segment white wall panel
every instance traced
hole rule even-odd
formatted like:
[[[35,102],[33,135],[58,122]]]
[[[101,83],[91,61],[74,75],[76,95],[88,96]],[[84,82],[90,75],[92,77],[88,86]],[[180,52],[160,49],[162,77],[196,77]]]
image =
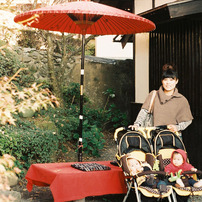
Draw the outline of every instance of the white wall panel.
[[[177,0],[155,0],[155,7],[161,6],[161,5],[169,3],[176,1]]]
[[[102,36],[96,37],[95,42],[96,49],[96,53],[95,53],[97,57],[111,58],[126,59],[133,59],[133,43],[127,43],[123,50],[122,47],[121,43],[117,42],[113,42],[114,35],[105,35],[107,36]]]
[[[152,7],[152,0],[134,0],[135,2],[135,13],[138,14],[143,12],[147,10],[150,10]]]
[[[136,43],[135,50],[135,93],[135,102],[138,103],[143,103],[145,99],[149,92],[149,33],[146,33],[142,34],[136,34],[135,39]]]

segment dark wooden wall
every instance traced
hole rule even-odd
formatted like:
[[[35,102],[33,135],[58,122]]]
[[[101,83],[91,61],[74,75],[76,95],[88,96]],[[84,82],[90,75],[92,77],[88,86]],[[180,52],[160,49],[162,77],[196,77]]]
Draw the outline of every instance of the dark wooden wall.
[[[183,133],[183,140],[185,144],[191,163],[195,166],[202,170],[202,84],[202,22],[201,17],[196,16],[185,19],[181,19],[167,23],[157,25],[157,29],[150,33],[150,80],[149,82],[150,90],[154,89],[158,89],[161,84],[161,71],[163,64],[168,63],[173,63],[177,66],[179,77],[179,82],[178,86],[179,92],[183,94],[189,101],[194,118],[193,122]]]

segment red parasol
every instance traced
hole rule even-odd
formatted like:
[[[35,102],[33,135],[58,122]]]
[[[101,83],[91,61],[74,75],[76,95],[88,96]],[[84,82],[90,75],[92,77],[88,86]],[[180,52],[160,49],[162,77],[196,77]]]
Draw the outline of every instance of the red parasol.
[[[85,34],[102,35],[123,34],[131,34],[150,31],[155,29],[154,23],[146,19],[134,14],[112,7],[98,3],[93,2],[89,1],[79,1],[75,2],[70,2],[37,9],[20,14],[15,17],[14,20],[16,22],[24,25],[41,29],[56,31],[72,33]]]
[[[84,71],[84,62],[85,56],[84,52],[85,48],[85,34],[102,35],[131,34],[151,31],[155,29],[155,24],[147,19],[120,9],[98,3],[89,1],[84,1],[69,2],[62,4],[58,4],[25,12],[14,17],[14,22],[22,24],[31,27],[47,30],[63,32],[82,34],[82,49],[81,72],[81,79],[80,86],[81,84],[80,97],[80,129],[79,148],[78,161],[82,161],[82,132],[83,110],[83,93]]]

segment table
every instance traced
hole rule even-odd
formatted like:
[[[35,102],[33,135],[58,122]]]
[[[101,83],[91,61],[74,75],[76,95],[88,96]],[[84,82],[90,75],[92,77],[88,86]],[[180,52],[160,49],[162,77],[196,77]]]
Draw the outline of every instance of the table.
[[[88,172],[79,170],[72,167],[70,165],[77,162],[65,163],[58,163],[36,164],[32,164],[29,169],[26,175],[27,183],[27,187],[28,191],[32,191],[33,185],[40,186],[50,186],[51,191],[55,202],[62,202],[67,201],[78,200],[84,198],[88,196],[95,196],[111,194],[121,194],[126,193],[127,190],[122,169],[117,166],[111,165],[109,161],[97,161],[93,163],[97,163],[108,166],[112,169],[111,170],[97,171],[90,171]]]

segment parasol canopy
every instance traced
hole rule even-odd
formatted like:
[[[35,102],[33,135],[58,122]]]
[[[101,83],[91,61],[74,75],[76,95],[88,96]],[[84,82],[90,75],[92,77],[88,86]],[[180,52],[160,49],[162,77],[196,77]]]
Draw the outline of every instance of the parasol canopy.
[[[155,24],[147,19],[123,10],[102,4],[90,1],[79,1],[75,2],[71,2],[50,6],[29,11],[23,13],[16,16],[14,19],[15,22],[31,27],[47,30],[72,33],[83,34],[104,35],[127,34],[131,34],[151,31],[155,29]]]
[[[155,24],[149,20],[139,16],[126,11],[102,4],[86,0],[82,0],[84,1],[69,2],[61,4],[58,4],[41,8],[25,12],[14,17],[14,22],[30,27],[46,30],[64,32],[71,33],[82,34],[82,48],[81,67],[80,90],[80,113],[79,117],[80,121],[79,130],[79,139],[78,144],[79,150],[78,157],[78,161],[82,161],[82,133],[83,111],[83,94],[84,72],[85,46],[85,34],[100,35],[111,35],[132,34],[153,31],[155,28]]]

